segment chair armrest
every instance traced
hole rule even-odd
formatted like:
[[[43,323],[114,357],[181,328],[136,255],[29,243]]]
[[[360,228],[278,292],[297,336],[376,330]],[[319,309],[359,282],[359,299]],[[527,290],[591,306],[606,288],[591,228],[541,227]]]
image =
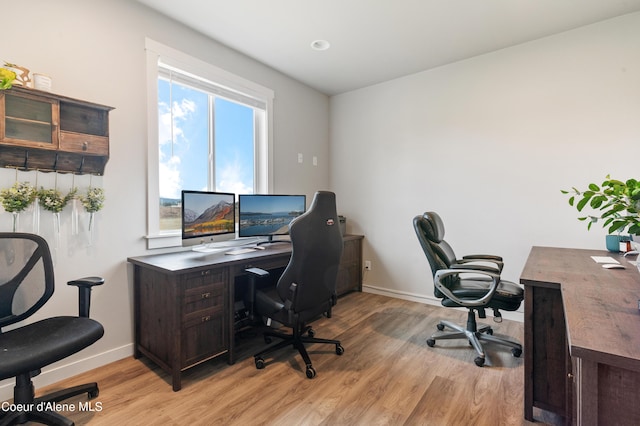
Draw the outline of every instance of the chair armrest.
[[[500,275],[495,273],[474,269],[441,269],[443,270],[438,270],[434,276],[434,284],[438,290],[444,294],[448,298],[462,306],[468,307],[481,306],[486,305],[495,293],[500,282]],[[463,274],[480,275],[490,278],[491,282],[490,286],[482,297],[478,299],[467,299],[463,300],[455,296],[447,286],[443,284],[442,280],[451,275],[465,275]]]
[[[468,259],[472,260],[476,259],[481,260],[487,260],[498,261],[502,262],[503,260],[504,259],[500,256],[483,254],[472,254],[474,255],[469,255],[463,256],[463,259]]]
[[[460,259],[456,260],[457,263],[477,263],[479,262],[483,264],[492,264],[496,266],[501,272],[504,266],[503,258],[499,256],[491,255],[477,254],[472,255],[468,255],[464,256]]]
[[[466,270],[476,270],[501,275],[501,269],[497,267],[491,265],[479,264],[472,262],[468,262],[466,263],[456,263],[451,265],[449,269]]]
[[[84,317],[89,317],[90,310],[91,292],[92,287],[98,285],[102,285],[104,282],[104,278],[95,276],[77,279],[67,282],[68,285],[74,286],[78,287],[79,293],[79,316]]]
[[[245,273],[246,272],[255,277],[256,277],[260,278],[269,276],[269,272],[263,269],[255,267],[253,267],[245,269]]]

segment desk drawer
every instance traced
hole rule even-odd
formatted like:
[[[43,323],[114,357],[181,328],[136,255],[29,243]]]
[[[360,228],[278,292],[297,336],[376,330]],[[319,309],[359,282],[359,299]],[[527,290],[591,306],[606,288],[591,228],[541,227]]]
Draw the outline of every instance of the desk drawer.
[[[183,302],[183,313],[187,314],[211,307],[218,307],[222,308],[224,305],[225,283],[217,283],[215,284],[192,288],[185,290]]]
[[[217,306],[192,312],[184,315],[182,323],[184,327],[190,327],[195,325],[202,324],[209,322],[222,317],[224,312],[223,306]]]
[[[210,284],[224,283],[226,279],[225,269],[221,268],[216,269],[212,269],[204,270],[187,274],[184,275],[184,287],[185,291],[189,291],[188,290],[206,286]]]
[[[221,309],[214,308],[197,312],[190,315],[183,325],[182,336],[181,364],[183,368],[220,354],[228,350],[228,335],[225,317]]]

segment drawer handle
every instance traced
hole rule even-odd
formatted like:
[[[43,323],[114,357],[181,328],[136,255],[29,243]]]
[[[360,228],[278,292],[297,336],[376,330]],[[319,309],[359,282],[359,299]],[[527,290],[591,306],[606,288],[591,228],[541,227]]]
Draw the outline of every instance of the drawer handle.
[[[208,275],[210,274],[210,270],[205,270],[207,271],[202,271],[202,273],[200,274],[204,275]]]
[[[209,292],[205,293],[204,292],[201,296],[202,299],[207,299],[211,297],[211,293]]]
[[[83,141],[82,147],[82,151],[87,151],[88,149],[88,143],[86,140],[84,143]]]
[[[203,322],[203,323],[208,321],[212,318],[208,315],[206,316],[205,316],[201,318],[201,322]]]

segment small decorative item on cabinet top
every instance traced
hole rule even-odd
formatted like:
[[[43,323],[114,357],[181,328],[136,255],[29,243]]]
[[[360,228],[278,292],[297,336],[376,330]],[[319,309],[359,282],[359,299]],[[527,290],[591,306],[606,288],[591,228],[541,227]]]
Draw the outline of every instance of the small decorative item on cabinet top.
[[[44,74],[38,73],[33,73],[33,80],[34,88],[40,90],[50,92],[52,89],[52,78]]]
[[[16,85],[27,87],[32,87],[32,81],[30,75],[30,70],[26,68],[9,62],[4,62],[4,68],[15,73],[16,75],[15,79],[11,84]]]
[[[17,76],[15,72],[9,69],[5,68],[0,68],[0,90],[5,90],[11,88]]]

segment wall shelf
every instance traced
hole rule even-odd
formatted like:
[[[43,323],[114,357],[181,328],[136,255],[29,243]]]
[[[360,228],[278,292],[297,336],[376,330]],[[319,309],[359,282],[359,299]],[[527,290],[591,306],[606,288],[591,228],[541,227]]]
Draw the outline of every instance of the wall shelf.
[[[108,114],[114,108],[42,91],[20,87],[15,87],[11,89],[0,91],[0,167],[65,173],[103,175],[106,164],[109,158],[109,129]]]

